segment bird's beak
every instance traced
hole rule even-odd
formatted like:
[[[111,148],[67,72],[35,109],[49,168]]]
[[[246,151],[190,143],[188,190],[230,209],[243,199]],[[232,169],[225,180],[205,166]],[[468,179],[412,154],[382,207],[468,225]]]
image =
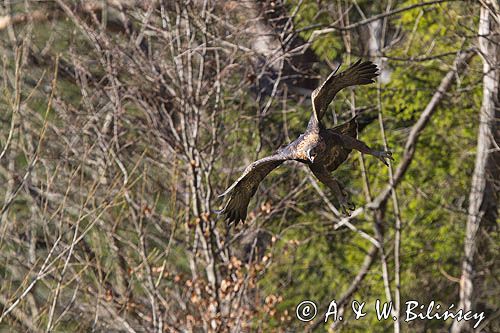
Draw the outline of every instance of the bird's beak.
[[[314,161],[315,156],[311,156],[310,154],[310,150],[307,150],[306,153],[307,157],[312,164]]]

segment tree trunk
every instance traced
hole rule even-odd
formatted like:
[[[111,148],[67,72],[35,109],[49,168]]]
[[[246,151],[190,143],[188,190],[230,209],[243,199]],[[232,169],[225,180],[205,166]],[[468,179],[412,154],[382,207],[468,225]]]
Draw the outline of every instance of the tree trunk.
[[[487,189],[495,185],[489,183],[494,181],[488,175],[488,160],[492,157],[493,140],[495,128],[495,107],[498,100],[498,80],[500,72],[498,68],[498,55],[500,49],[495,42],[498,37],[498,25],[492,16],[494,4],[490,1],[484,1],[480,11],[479,34],[479,47],[483,62],[483,96],[481,109],[476,158],[469,199],[468,217],[467,221],[461,279],[460,284],[460,304],[459,308],[466,312],[470,310],[475,311],[475,298],[477,291],[477,285],[474,280],[476,265],[474,258],[478,242],[477,238],[480,225],[485,216],[491,213],[487,210],[495,209],[488,204]],[[471,330],[467,321],[463,320],[459,322],[454,321],[451,329],[452,333],[457,333]],[[491,9],[486,6],[490,5]]]

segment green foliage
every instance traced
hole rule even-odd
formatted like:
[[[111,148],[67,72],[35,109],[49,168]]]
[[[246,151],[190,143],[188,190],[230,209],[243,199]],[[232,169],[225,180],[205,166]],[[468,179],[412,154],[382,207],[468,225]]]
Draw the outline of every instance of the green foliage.
[[[481,101],[481,88],[478,83],[480,63],[475,59],[470,70],[451,89],[420,138],[415,157],[402,185],[397,189],[403,226],[401,287],[402,300],[417,299],[424,303],[434,299],[442,304],[456,303],[456,285],[444,275],[459,276],[467,206],[466,202],[473,165],[478,112]],[[450,53],[450,55],[419,62],[389,61],[392,71],[390,83],[381,86],[381,101],[388,144],[395,154],[396,164],[401,160],[408,129],[419,117],[451,65],[455,51],[469,47],[471,40],[464,38],[476,24],[476,19],[462,4],[444,3],[430,8],[420,8],[404,12],[391,22],[402,29],[406,37],[389,50],[389,58],[408,58]],[[278,258],[261,284],[270,293],[278,290],[284,299],[278,308],[282,311],[291,311],[304,299],[315,300],[323,312],[332,298],[339,298],[349,285],[362,262],[368,241],[358,236],[346,239],[340,231],[333,233],[325,227],[320,227],[322,219],[309,210],[310,214],[294,220],[294,224],[307,220],[306,226],[294,228],[282,235],[277,252],[283,254]],[[335,174],[349,189],[353,189],[353,201],[359,204],[365,201],[358,158],[350,158]],[[385,299],[380,263],[376,262],[354,298],[373,304],[376,298]],[[304,1],[295,19],[297,26],[303,28],[315,23],[332,24],[332,17],[320,11],[321,5],[314,1]],[[341,40],[337,31],[316,40],[312,47],[321,59],[331,59],[339,55]],[[365,157],[372,193],[378,193],[386,184],[388,175],[373,158]],[[345,324],[346,331],[384,332],[392,327],[392,323],[382,324],[372,317],[365,321],[353,321],[351,317]],[[356,106],[376,106],[376,90],[367,88],[356,88]],[[375,122],[359,136],[373,147],[382,146],[379,127]],[[332,106],[341,116],[347,117],[345,98],[350,96],[349,91],[341,93]],[[355,225],[371,234],[371,221],[364,222],[358,221]],[[444,323],[434,321],[427,327],[431,330],[442,330]],[[394,221],[390,205],[386,218],[390,229]],[[397,5],[403,7],[420,1],[407,1]],[[299,247],[292,246],[294,240],[307,244]],[[305,39],[310,38],[311,32],[307,31],[301,34]],[[369,4],[359,4],[365,10]],[[389,265],[391,277],[394,268]],[[463,87],[469,87],[465,93]],[[300,325],[292,321],[291,325]]]

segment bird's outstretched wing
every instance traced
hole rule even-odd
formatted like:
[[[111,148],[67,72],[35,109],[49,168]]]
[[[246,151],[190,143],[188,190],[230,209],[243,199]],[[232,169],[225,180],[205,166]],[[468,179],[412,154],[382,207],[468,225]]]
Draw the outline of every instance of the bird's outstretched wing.
[[[346,70],[338,74],[337,75],[335,70],[325,81],[320,87],[313,91],[312,96],[313,112],[316,119],[319,122],[323,116],[328,106],[339,91],[344,88],[356,85],[366,85],[374,82],[374,78],[379,75],[377,66],[370,61],[361,62],[361,58],[358,61],[353,64]]]
[[[274,169],[290,158],[288,154],[281,152],[261,159],[254,162],[247,167],[243,173],[220,197],[229,195],[229,199],[222,210],[217,212],[225,215],[225,219],[229,222],[235,221],[233,222],[245,221],[247,214],[247,209],[250,199],[255,193],[260,182]]]

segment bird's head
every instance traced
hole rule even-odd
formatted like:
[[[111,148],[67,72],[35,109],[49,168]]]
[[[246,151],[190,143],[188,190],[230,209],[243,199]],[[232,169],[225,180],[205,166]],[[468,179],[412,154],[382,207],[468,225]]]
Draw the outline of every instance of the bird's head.
[[[317,153],[315,145],[314,147],[310,148],[306,151],[306,155],[308,159],[311,163],[315,163],[314,162],[315,157],[316,159]]]
[[[306,149],[306,155],[308,160],[312,163],[314,163],[314,161],[317,157],[325,148],[325,144],[321,141],[312,145]]]

